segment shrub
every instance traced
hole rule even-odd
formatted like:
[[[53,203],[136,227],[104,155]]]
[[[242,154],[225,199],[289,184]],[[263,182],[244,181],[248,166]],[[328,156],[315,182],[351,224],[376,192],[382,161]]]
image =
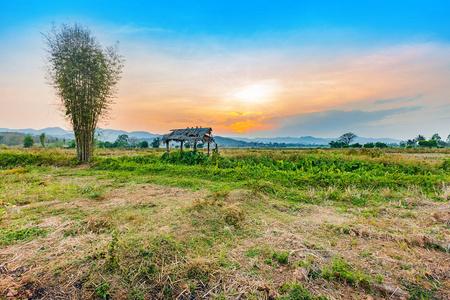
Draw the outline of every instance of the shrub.
[[[25,136],[25,137],[23,141],[23,144],[25,148],[29,148],[33,146],[34,145],[34,141],[32,137],[29,135]]]

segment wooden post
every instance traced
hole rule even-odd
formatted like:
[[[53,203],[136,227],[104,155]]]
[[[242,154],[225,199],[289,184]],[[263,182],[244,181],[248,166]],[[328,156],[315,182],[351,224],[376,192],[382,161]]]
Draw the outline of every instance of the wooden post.
[[[208,150],[207,155],[209,158],[210,154],[210,143],[208,140]]]
[[[166,146],[166,153],[169,153],[169,141],[167,141]]]
[[[181,141],[180,151],[183,151],[183,145],[184,141]]]

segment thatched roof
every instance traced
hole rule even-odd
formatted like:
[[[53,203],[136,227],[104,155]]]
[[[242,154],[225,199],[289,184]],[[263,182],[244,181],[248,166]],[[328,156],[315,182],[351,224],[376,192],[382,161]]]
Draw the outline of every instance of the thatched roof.
[[[163,143],[167,143],[171,141],[182,142],[189,141],[193,142],[197,142],[201,141],[204,143],[211,142],[215,142],[213,137],[211,136],[212,128],[202,128],[198,127],[194,128],[194,127],[189,128],[184,129],[175,129],[171,130],[171,133],[164,135],[162,139]]]

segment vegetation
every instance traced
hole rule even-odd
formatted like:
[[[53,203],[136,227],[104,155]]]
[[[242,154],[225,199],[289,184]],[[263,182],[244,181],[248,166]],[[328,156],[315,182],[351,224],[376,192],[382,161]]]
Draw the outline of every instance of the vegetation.
[[[24,148],[29,148],[33,146],[34,145],[34,141],[32,137],[30,135],[26,135],[28,136],[25,136],[23,140],[23,144]]]
[[[43,133],[39,135],[39,140],[41,144],[42,148],[45,148],[45,133]]]
[[[73,127],[76,142],[77,158],[82,162],[90,161],[94,146],[94,133],[100,119],[106,115],[111,103],[111,98],[114,94],[114,88],[120,79],[121,70],[123,65],[123,61],[117,50],[117,45],[111,47],[103,48],[92,35],[89,29],[77,24],[71,26],[63,24],[59,28],[54,26],[50,32],[44,35],[48,53],[47,66],[47,77],[61,100],[65,115]]]
[[[90,164],[79,165],[74,150],[28,149],[0,149],[0,217],[0,266],[4,267],[0,283],[0,298],[13,293],[19,298],[34,299],[43,294],[67,298],[181,299],[196,298],[234,299],[238,296],[248,299],[331,299],[368,298],[443,299],[450,291],[450,284],[443,261],[448,259],[450,181],[450,149],[414,148],[410,149],[370,148],[287,150],[222,150],[207,158],[204,150],[165,153],[164,149],[98,149]]]

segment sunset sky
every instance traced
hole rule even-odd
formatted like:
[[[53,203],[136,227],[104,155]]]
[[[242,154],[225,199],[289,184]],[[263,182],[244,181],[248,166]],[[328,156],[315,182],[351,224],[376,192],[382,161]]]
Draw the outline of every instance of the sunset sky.
[[[88,26],[104,46],[120,41],[119,49],[125,60],[124,70],[110,120],[99,125],[104,128],[165,133],[171,129],[192,126],[212,126],[214,134],[223,136],[260,137],[298,136],[335,137],[350,130],[363,137],[387,137],[405,139],[422,134],[429,138],[435,132],[445,139],[450,133],[450,0],[404,1],[399,0],[381,1],[158,1],[0,1],[0,127],[37,129],[57,126],[71,130],[58,108],[59,101],[44,77],[44,45],[41,33],[50,30],[52,22],[72,24],[76,22]]]

